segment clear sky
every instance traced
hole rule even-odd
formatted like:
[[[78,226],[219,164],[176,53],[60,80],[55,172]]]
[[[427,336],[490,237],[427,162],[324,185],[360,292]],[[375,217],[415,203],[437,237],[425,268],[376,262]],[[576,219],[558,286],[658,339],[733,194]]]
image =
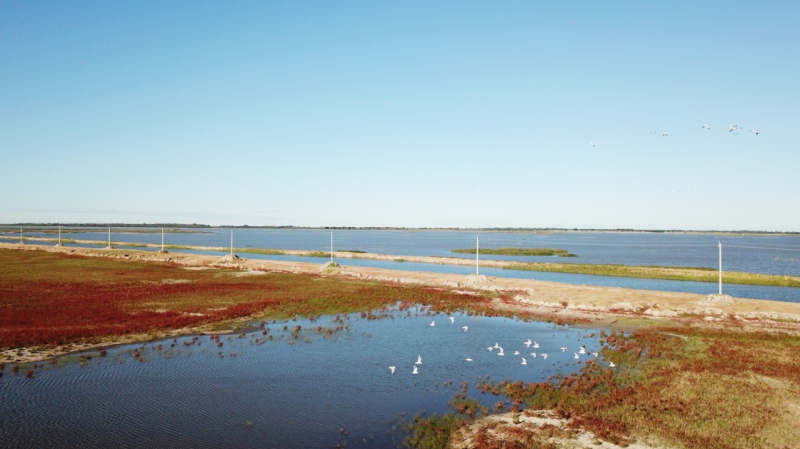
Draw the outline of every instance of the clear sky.
[[[796,129],[800,119],[800,2],[482,1],[233,1],[0,1],[0,222],[172,222],[245,225],[453,227],[543,227],[800,231],[800,151]],[[728,122],[743,128],[729,133]]]

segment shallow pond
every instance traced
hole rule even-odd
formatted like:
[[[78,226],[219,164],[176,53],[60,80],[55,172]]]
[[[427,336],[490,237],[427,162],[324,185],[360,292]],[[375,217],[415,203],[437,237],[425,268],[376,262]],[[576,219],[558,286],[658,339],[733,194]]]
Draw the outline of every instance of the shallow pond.
[[[403,413],[443,412],[463,381],[470,382],[469,394],[490,406],[500,398],[480,395],[473,387],[482,378],[540,381],[554,374],[567,374],[577,370],[590,355],[573,356],[583,344],[590,353],[600,348],[598,337],[588,330],[511,319],[453,314],[453,324],[447,315],[395,309],[371,320],[354,314],[266,324],[267,333],[257,327],[241,334],[221,335],[218,341],[207,335],[116,347],[102,357],[94,350],[89,360],[73,355],[34,370],[35,377],[27,378],[23,369],[15,375],[7,365],[0,380],[0,439],[6,447],[32,447],[57,445],[67,447],[327,447],[342,443],[383,447],[400,446],[403,436],[397,427]],[[527,338],[539,342],[539,349],[525,347]],[[502,357],[494,343],[505,349]]]

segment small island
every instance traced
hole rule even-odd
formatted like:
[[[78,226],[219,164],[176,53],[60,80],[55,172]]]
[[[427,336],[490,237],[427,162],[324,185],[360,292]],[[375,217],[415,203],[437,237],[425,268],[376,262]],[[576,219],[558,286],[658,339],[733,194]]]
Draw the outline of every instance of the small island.
[[[480,254],[496,255],[519,256],[547,256],[570,257],[576,257],[578,256],[562,249],[542,248],[501,248],[493,249],[487,248],[485,249],[480,249]],[[450,252],[454,253],[471,254],[476,254],[476,248],[470,249],[454,249]]]

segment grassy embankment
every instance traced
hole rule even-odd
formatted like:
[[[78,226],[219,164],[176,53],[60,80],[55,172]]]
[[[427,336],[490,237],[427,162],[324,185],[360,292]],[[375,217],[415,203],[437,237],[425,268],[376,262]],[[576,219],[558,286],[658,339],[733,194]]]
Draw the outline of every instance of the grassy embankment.
[[[574,264],[523,262],[509,264],[505,269],[566,273],[656,279],[702,282],[718,282],[718,271],[712,268],[694,267],[629,266],[625,265],[601,264]],[[723,283],[735,284],[793,287],[800,287],[800,278],[797,277],[723,271]]]
[[[493,249],[488,248],[484,249],[480,249],[480,255],[496,255],[519,256],[547,256],[570,257],[576,257],[578,256],[562,249],[540,248],[501,248]],[[465,254],[475,254],[477,250],[474,248],[470,249],[454,249],[450,252]]]
[[[501,426],[480,419],[469,433],[466,426],[475,423],[471,417],[491,413],[466,396],[466,388],[454,398],[454,411],[441,416],[415,416],[408,426],[407,445],[414,447],[442,447],[453,438],[460,439],[468,433],[477,448],[557,447],[549,437],[574,438],[578,429],[589,430],[602,440],[623,444],[646,440],[673,447],[735,448],[794,447],[800,439],[800,429],[796,425],[800,412],[800,358],[792,356],[800,347],[800,337],[760,333],[750,334],[737,331],[739,324],[731,322],[729,330],[712,330],[690,327],[641,329],[628,335],[614,332],[603,334],[602,358],[584,361],[579,372],[567,375],[555,376],[544,382],[502,381],[483,381],[477,386],[485,394],[500,396],[494,410],[535,415],[545,411],[565,420],[562,426]],[[613,361],[617,366],[610,369],[607,360]]]

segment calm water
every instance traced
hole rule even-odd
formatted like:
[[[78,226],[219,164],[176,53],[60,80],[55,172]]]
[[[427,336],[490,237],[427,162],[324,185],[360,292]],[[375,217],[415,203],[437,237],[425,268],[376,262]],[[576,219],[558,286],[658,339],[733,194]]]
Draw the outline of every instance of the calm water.
[[[573,232],[546,234],[530,234],[499,232],[419,231],[382,231],[344,230],[334,232],[334,250],[357,250],[382,254],[471,258],[475,256],[450,253],[452,249],[474,247],[477,234],[482,248],[517,247],[547,247],[564,249],[579,256],[575,258],[483,256],[482,259],[581,263],[705,267],[718,268],[718,241],[723,244],[723,266],[725,270],[781,275],[800,276],[800,235],[756,235],[752,236],[689,234]],[[500,277],[526,278],[566,283],[706,294],[717,292],[717,284],[624,278],[556,273],[545,273],[482,269],[483,274]],[[330,230],[236,229],[234,233],[234,246],[243,247],[329,251],[331,242]],[[737,297],[800,302],[800,289],[792,288],[725,285],[724,292]],[[165,238],[167,244],[226,247],[230,245],[230,229],[207,229],[200,233],[168,233]],[[441,265],[341,259],[342,265],[381,267],[390,269],[468,274],[474,272],[474,268]],[[161,244],[161,234],[116,233],[112,228],[112,241],[120,242]],[[268,256],[247,254],[243,257],[321,263],[322,259],[285,256]],[[72,238],[102,240],[108,239],[107,230],[64,235]],[[31,233],[25,235],[54,237],[49,235]]]
[[[221,336],[222,348],[205,335],[195,342],[189,337],[153,343],[118,347],[81,365],[73,355],[72,361],[46,366],[31,379],[6,367],[0,381],[0,439],[5,447],[63,446],[76,447],[331,447],[339,442],[376,447],[398,446],[404,436],[396,429],[402,413],[443,412],[462,380],[474,385],[480,377],[537,381],[558,373],[571,373],[579,367],[573,355],[581,344],[590,352],[601,347],[590,331],[507,319],[454,315],[455,325],[442,314],[431,316],[395,311],[387,318],[371,321],[352,314],[342,321],[349,328],[325,337],[315,327],[337,327],[333,317],[323,317],[312,324],[305,320],[267,325],[275,340],[266,340],[260,329],[240,335]],[[522,342],[529,338],[541,343],[534,360]],[[491,406],[500,398],[481,395],[472,388],[469,393]],[[303,328],[296,340],[283,328],[284,324],[291,330],[297,324]],[[504,348],[505,355],[486,349],[496,343]],[[411,373],[419,356],[423,359],[416,375]],[[344,426],[349,435],[345,438],[338,430]],[[396,366],[396,373],[390,374],[388,366]],[[142,360],[133,358],[138,348]],[[560,346],[571,348],[562,353]],[[456,386],[443,385],[451,380]],[[524,356],[529,364],[520,364]],[[544,361],[541,352],[550,356]]]

